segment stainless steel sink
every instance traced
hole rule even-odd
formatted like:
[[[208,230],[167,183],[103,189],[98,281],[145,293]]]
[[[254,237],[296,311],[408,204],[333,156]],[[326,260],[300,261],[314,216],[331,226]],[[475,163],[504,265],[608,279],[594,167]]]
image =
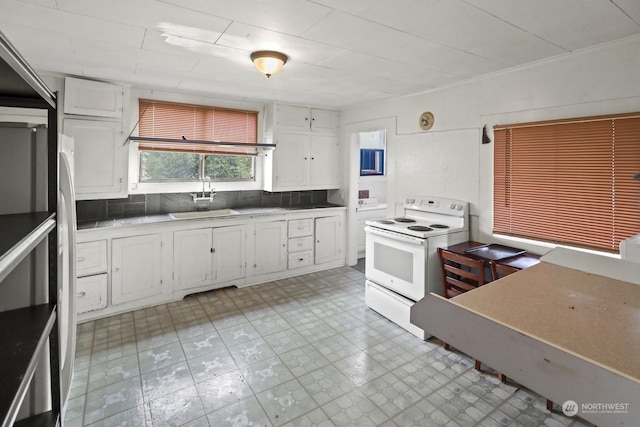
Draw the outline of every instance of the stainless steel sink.
[[[230,216],[238,213],[232,209],[215,209],[217,210],[201,211],[182,212],[172,213],[169,214],[175,219],[189,219],[206,218],[215,217]]]

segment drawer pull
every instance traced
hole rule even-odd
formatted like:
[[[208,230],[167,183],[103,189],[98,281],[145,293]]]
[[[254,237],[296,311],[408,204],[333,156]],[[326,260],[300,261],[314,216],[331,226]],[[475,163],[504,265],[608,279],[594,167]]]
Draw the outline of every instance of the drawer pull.
[[[78,263],[80,262],[84,262],[86,259],[86,257],[77,257],[77,261]]]
[[[304,262],[304,258],[299,258],[298,261],[302,262],[303,260]]]
[[[297,246],[298,245],[299,246],[303,246],[303,242],[298,242]]]
[[[77,293],[77,298],[82,298],[86,296],[86,292],[84,291],[80,291],[78,292]]]
[[[300,230],[304,229],[304,226],[303,225],[299,225],[298,228]]]

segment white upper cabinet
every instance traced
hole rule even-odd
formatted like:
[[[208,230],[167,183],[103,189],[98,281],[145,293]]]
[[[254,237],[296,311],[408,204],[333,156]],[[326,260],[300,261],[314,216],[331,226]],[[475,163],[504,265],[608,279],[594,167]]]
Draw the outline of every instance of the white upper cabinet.
[[[305,107],[278,105],[274,107],[276,109],[275,116],[276,121],[275,126],[279,131],[296,131],[305,132],[310,130],[310,109]]]
[[[121,118],[123,114],[123,106],[124,88],[118,85],[107,83],[68,77],[65,79],[64,114],[84,115],[89,116],[111,118]]]
[[[123,113],[123,105],[129,100],[129,87],[109,83],[65,77],[63,133],[74,139],[75,166],[74,164],[76,198],[80,200],[87,199],[121,198],[127,196],[128,164],[128,148],[125,144],[124,130],[127,122]]]
[[[277,144],[275,150],[266,153],[264,172],[264,189],[268,191],[280,191],[326,189],[338,188],[340,184],[340,164],[338,138],[338,113],[334,111],[295,106],[273,105],[267,109],[267,121],[265,142]]]
[[[319,109],[295,106],[283,105],[278,104],[272,107],[274,109],[273,116],[275,121],[274,126],[279,131],[313,132],[333,134],[337,134],[338,124],[338,112],[330,110]]]
[[[74,138],[74,167],[75,179],[74,183],[77,200],[126,197],[127,193],[127,171],[128,147],[123,147],[124,139],[121,122],[117,121],[64,119],[63,124],[63,134]]]
[[[313,132],[334,134],[337,133],[338,125],[338,113],[335,111],[319,109],[311,109],[311,131]]]
[[[308,183],[311,188],[337,188],[339,185],[339,175],[340,165],[339,148],[336,138],[332,136],[322,135],[311,135],[309,147],[309,170]]]

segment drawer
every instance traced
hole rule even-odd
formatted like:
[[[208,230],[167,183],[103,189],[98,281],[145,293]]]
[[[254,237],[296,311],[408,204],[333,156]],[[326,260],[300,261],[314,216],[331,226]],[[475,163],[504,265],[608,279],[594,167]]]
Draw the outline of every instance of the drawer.
[[[313,236],[313,220],[309,218],[310,219],[290,220],[288,222],[288,237],[291,238],[303,236]]]
[[[77,313],[83,313],[95,310],[106,308],[107,304],[107,273],[96,275],[88,276],[77,279],[76,286],[76,293]]]
[[[288,269],[293,269],[313,265],[313,251],[307,251],[305,252],[301,252],[297,253],[289,254],[288,259]]]
[[[82,243],[77,244],[76,257],[76,276],[79,277],[85,276],[93,274],[102,273],[107,271],[107,244],[106,240],[102,240],[98,241]]]
[[[290,238],[288,241],[288,253],[294,253],[304,251],[308,251],[313,249],[313,236],[303,236],[305,237]]]

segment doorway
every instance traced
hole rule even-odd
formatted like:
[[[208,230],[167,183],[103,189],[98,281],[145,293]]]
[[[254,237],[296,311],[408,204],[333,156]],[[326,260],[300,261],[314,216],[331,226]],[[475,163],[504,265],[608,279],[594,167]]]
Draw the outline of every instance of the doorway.
[[[349,153],[348,227],[349,231],[347,250],[347,265],[356,265],[364,256],[364,224],[367,219],[388,216],[389,205],[393,211],[393,202],[387,203],[391,194],[389,190],[393,172],[392,149],[392,140],[395,128],[395,118],[383,118],[377,120],[350,124],[344,127],[350,140]]]

